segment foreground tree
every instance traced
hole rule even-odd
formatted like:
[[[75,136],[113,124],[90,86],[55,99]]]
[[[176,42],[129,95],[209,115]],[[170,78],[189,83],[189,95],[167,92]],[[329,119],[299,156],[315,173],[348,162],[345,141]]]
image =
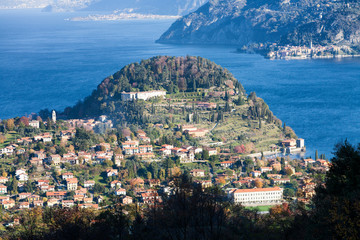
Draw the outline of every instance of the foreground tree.
[[[317,187],[316,191],[316,195],[313,200],[313,210],[309,212],[302,210],[297,215],[292,228],[289,229],[293,239],[360,239],[360,144],[357,148],[346,141],[336,145],[335,149],[334,156],[331,160],[331,166],[329,171],[326,176],[325,183]]]
[[[326,177],[325,185],[319,186],[317,190],[317,194],[314,199],[315,207],[315,216],[324,227],[321,232],[321,236],[327,235],[330,237],[340,239],[360,239],[360,144],[357,148],[345,141],[345,142],[336,146],[335,156],[331,161],[332,165]]]

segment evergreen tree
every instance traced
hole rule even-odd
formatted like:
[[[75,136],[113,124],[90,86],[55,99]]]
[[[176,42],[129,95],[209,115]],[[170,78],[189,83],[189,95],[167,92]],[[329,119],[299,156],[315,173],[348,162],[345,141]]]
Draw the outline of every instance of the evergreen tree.
[[[153,101],[151,108],[151,112],[152,114],[156,114],[155,105],[154,107],[154,103]]]
[[[225,91],[225,98],[224,99],[226,102],[229,101],[229,95],[228,91]]]
[[[319,159],[318,152],[318,150],[316,150],[315,153],[315,160]]]
[[[222,112],[220,111],[219,110],[217,118],[217,122],[219,122],[223,119],[222,116]]]
[[[12,194],[14,195],[18,193],[17,189],[18,187],[18,182],[15,176],[12,181],[10,187],[11,191],[11,195]]]
[[[226,112],[230,112],[231,110],[229,103],[230,102],[226,102],[225,104],[225,108],[224,111]]]

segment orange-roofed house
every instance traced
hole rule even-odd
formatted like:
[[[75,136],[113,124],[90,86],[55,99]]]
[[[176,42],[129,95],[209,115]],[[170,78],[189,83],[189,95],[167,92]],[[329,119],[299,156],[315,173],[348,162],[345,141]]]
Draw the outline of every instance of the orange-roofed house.
[[[224,161],[220,163],[221,166],[225,168],[231,167],[234,163],[234,161]]]
[[[70,191],[75,191],[77,189],[78,183],[78,179],[76,178],[68,178],[67,180],[66,178],[67,184],[67,190]]]
[[[7,186],[3,185],[0,184],[0,194],[6,194],[7,192]]]
[[[74,177],[73,173],[69,172],[65,173],[62,174],[62,179],[65,180],[69,178],[74,178]]]
[[[276,161],[277,162],[272,163],[271,166],[274,170],[279,171],[281,171],[281,163]]]
[[[139,141],[127,141],[123,143],[122,142],[122,146],[123,150],[125,148],[130,148],[134,147],[135,148],[139,147]]]
[[[120,188],[122,185],[120,181],[119,180],[115,180],[110,183],[111,188]]]
[[[274,169],[271,167],[261,167],[260,169],[261,173],[268,172],[270,172]]]
[[[133,198],[129,196],[125,196],[122,200],[122,203],[125,205],[134,203],[133,202]]]
[[[135,156],[136,156],[143,160],[151,159],[155,157],[154,153],[150,152],[145,152],[147,153],[136,153]]]
[[[4,183],[8,182],[8,178],[6,177],[0,177],[0,183],[2,184],[6,184]]]
[[[46,197],[49,198],[63,199],[66,196],[67,192],[65,191],[57,191],[53,192],[46,192]]]
[[[78,207],[83,209],[90,208],[98,209],[98,204],[86,203],[82,204],[77,205],[80,206]]]
[[[153,150],[153,146],[151,145],[140,145],[139,148],[139,153],[145,153],[152,152]]]
[[[20,202],[19,204],[19,208],[22,209],[29,209],[30,207],[30,203],[28,202]]]
[[[306,167],[308,164],[312,164],[316,162],[316,161],[310,158],[308,159],[304,159],[303,161],[305,164]]]
[[[292,147],[296,146],[296,140],[294,139],[289,139],[282,141],[282,145],[285,147]]]
[[[15,205],[15,201],[12,199],[8,200],[2,201],[1,205],[2,205],[4,209],[9,209],[14,207]]]
[[[123,188],[119,188],[121,189],[117,189],[115,192],[116,195],[118,196],[122,195],[126,195],[126,190]]]
[[[144,187],[144,180],[140,178],[135,178],[131,180],[130,181],[130,185],[133,186]]]

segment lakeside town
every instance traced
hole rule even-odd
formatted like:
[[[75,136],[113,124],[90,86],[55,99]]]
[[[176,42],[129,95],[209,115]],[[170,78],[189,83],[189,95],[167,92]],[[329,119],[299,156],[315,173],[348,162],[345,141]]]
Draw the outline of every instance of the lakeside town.
[[[265,157],[265,154],[247,153],[243,145],[230,149],[222,142],[211,146],[185,144],[160,134],[167,126],[156,124],[145,130],[135,127],[120,129],[114,129],[113,122],[103,115],[96,119],[79,119],[57,120],[55,111],[52,111],[51,117],[44,121],[38,116],[36,118],[26,117],[1,121],[1,131],[7,139],[2,144],[1,152],[0,203],[2,208],[12,212],[16,217],[20,210],[39,207],[56,207],[66,208],[73,207],[99,209],[105,208],[118,197],[123,205],[135,204],[143,208],[150,206],[162,201],[162,197],[173,193],[174,189],[172,177],[187,173],[191,175],[194,183],[203,189],[218,186],[226,193],[229,201],[250,207],[259,206],[272,206],[283,203],[296,201],[305,203],[309,202],[315,192],[315,185],[324,178],[330,164],[321,155],[315,158],[293,159],[288,156],[278,157]],[[203,140],[211,133],[211,129],[200,128],[196,121],[191,124],[174,124],[170,130],[189,139]],[[273,152],[290,152],[296,149],[305,149],[305,139],[284,138],[277,146],[271,146]],[[151,92],[122,93],[122,101],[140,100],[149,101],[155,97],[165,98],[165,91],[149,91]],[[216,104],[199,102],[197,107],[215,108]],[[12,222],[3,222],[7,227],[17,223],[15,217]]]
[[[286,60],[317,59],[343,58],[356,57],[360,57],[359,51],[356,47],[347,45],[328,45],[324,46],[320,45],[313,45],[311,41],[308,45],[299,46],[293,45],[285,45],[283,46],[276,43],[268,44],[251,44],[237,49],[238,52],[243,53],[258,53],[269,59],[273,60],[278,59]]]
[[[359,53],[349,46],[345,45],[338,46],[334,45],[323,46],[319,45],[314,46],[311,42],[309,46],[289,46],[291,45],[283,46],[276,46],[276,50],[271,50],[267,53],[266,57],[270,59],[283,59],[287,60],[294,59],[311,59],[332,58],[355,57],[359,57],[360,55]]]

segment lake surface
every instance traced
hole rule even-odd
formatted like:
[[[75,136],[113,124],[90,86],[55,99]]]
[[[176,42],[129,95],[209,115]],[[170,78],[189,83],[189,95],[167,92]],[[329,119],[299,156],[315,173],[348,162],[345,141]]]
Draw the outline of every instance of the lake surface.
[[[45,108],[61,110],[90,94],[105,77],[114,73],[127,64],[157,55],[166,55],[179,56],[192,55],[205,57],[230,70],[245,88],[248,93],[255,91],[259,97],[263,98],[277,117],[293,128],[299,137],[305,138],[308,150],[307,155],[314,157],[315,149],[329,157],[335,143],[346,138],[353,143],[360,143],[360,59],[326,60],[268,60],[258,55],[240,54],[235,52],[234,47],[218,46],[192,46],[156,44],[155,40],[171,25],[172,20],[138,20],[110,22],[72,22],[63,20],[70,16],[79,16],[79,13],[42,13],[38,10],[9,10],[0,12],[0,118],[3,119],[33,113]]]

